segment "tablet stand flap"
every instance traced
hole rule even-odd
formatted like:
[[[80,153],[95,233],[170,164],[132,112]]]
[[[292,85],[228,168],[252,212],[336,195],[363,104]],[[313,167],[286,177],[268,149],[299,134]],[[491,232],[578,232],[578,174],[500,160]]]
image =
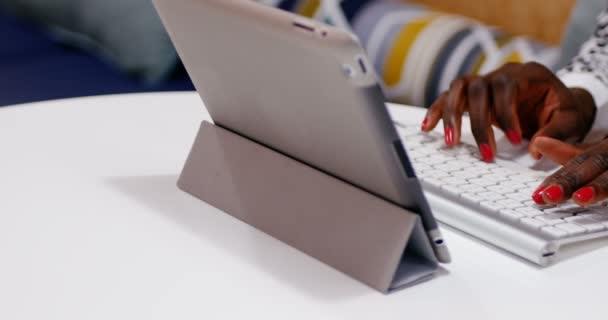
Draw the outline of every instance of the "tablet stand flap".
[[[181,189],[246,223],[372,287],[383,292],[388,292],[426,279],[436,271],[437,265],[428,238],[422,229],[419,216],[348,183],[218,126],[203,122],[179,180],[178,185]]]

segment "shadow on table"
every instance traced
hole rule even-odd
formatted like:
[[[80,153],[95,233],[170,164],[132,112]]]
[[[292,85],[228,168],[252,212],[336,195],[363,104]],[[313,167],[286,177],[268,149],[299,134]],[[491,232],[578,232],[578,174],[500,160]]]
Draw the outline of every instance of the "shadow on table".
[[[300,291],[320,300],[341,300],[375,293],[374,291],[326,265],[264,234],[211,206],[179,190],[176,185],[177,175],[160,175],[156,176],[120,177],[107,179],[108,183],[128,196],[134,198],[152,209],[151,211],[178,225],[203,241],[208,242],[239,258],[263,272]]]

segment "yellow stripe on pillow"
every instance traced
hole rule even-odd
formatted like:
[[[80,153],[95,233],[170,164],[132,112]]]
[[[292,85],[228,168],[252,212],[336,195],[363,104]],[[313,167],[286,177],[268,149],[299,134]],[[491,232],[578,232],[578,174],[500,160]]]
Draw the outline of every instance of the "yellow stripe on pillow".
[[[513,50],[510,54],[505,57],[501,65],[507,64],[508,63],[522,63],[523,61],[522,55],[516,50]]]
[[[304,0],[306,1],[302,1],[302,2],[298,8],[297,13],[304,16],[312,18],[313,17],[314,17],[321,4],[321,0]]]
[[[384,67],[384,81],[387,86],[395,86],[401,81],[402,73],[402,68],[408,56],[409,52],[419,33],[431,23],[431,22],[439,16],[434,14],[429,16],[413,20],[403,27],[388,55]]]

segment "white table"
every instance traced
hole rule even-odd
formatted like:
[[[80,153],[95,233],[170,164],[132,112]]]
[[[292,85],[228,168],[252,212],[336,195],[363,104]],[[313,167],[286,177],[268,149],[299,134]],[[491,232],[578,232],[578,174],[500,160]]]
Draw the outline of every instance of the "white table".
[[[452,230],[446,230],[445,235],[455,259],[444,274],[429,282],[386,296],[279,242],[178,190],[175,183],[201,120],[209,117],[195,93],[169,93],[84,98],[0,108],[0,319],[14,320],[23,319],[129,319],[321,319],[604,319],[608,318],[608,246],[544,269],[540,269]],[[422,118],[422,112],[408,111],[417,122]]]

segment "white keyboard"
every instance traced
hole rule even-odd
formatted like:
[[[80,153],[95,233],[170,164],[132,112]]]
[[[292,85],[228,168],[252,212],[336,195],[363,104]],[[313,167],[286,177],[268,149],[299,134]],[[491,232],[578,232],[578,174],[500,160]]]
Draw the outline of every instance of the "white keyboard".
[[[555,254],[561,244],[585,240],[608,235],[608,201],[585,208],[579,206],[572,202],[556,206],[538,206],[531,198],[532,194],[546,176],[546,172],[540,172],[503,163],[485,163],[480,160],[478,149],[472,145],[463,144],[452,148],[445,147],[443,135],[436,133],[422,133],[418,126],[407,126],[396,124],[413,167],[427,194],[430,204],[439,220],[512,252],[541,264],[548,264],[547,258]]]

